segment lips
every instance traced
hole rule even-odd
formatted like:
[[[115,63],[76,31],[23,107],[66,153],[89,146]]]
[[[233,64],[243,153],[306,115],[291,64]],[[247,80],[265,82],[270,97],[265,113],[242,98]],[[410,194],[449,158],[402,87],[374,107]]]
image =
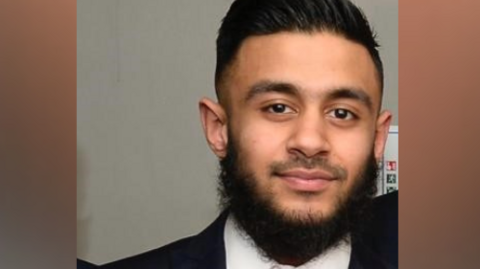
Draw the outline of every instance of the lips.
[[[297,169],[299,170],[292,170],[284,172],[279,173],[279,176],[284,177],[289,177],[301,179],[306,180],[315,180],[319,179],[328,180],[335,180],[334,176],[330,173],[320,170],[303,170]]]
[[[309,192],[319,192],[324,190],[337,179],[331,173],[321,170],[312,170],[296,169],[277,173],[277,176],[290,188],[296,191]]]

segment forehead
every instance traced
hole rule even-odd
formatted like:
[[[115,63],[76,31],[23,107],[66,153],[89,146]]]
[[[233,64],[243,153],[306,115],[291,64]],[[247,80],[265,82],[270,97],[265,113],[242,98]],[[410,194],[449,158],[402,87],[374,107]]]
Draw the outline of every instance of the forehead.
[[[350,87],[364,89],[377,107],[380,102],[380,88],[374,64],[366,48],[339,35],[327,32],[302,33],[294,32],[282,32],[277,34],[249,37],[244,41],[237,54],[229,76],[228,88],[231,101],[236,102],[236,99],[241,98],[251,86],[263,80],[287,82],[298,86],[310,94],[320,94],[325,90],[341,87]]]

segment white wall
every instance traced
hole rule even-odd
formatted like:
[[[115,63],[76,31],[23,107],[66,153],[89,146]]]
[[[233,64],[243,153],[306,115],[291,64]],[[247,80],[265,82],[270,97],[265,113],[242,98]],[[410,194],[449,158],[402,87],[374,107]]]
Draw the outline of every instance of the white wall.
[[[100,264],[155,248],[182,237],[197,233],[218,215],[216,193],[216,160],[206,145],[199,121],[196,102],[203,96],[214,97],[213,81],[216,33],[221,19],[230,5],[231,0],[204,0],[200,1],[174,0],[77,0],[77,47],[77,152],[78,157],[77,200],[77,251],[78,257]],[[370,18],[379,35],[386,72],[386,88],[384,105],[398,115],[398,15],[397,0],[357,0]]]

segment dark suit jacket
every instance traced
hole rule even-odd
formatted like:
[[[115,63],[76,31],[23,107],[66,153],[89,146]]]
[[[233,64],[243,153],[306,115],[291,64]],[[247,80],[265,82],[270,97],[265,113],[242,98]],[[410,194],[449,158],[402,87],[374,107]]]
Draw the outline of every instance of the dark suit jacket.
[[[180,240],[160,248],[135,256],[104,265],[100,268],[109,269],[160,269],[164,268],[175,269],[226,269],[224,241],[223,239],[225,222],[229,212],[223,212],[213,223],[198,235]],[[364,240],[361,238],[352,238],[352,251],[349,269],[369,269],[398,268],[390,263],[385,257],[384,251],[376,251],[378,242],[375,240]]]
[[[398,191],[377,197],[374,201],[374,214],[373,218],[367,226],[366,232],[362,237],[362,242],[370,248],[376,253],[383,257],[388,263],[398,266]]]
[[[85,261],[78,259],[77,260],[77,269],[89,269],[98,268],[95,265]]]

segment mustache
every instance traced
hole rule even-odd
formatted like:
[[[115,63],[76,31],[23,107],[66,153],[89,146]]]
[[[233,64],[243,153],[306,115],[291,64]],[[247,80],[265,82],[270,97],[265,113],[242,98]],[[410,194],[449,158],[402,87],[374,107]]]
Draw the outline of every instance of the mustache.
[[[309,170],[316,169],[322,170],[327,172],[337,179],[342,180],[347,178],[348,174],[347,170],[340,166],[332,164],[327,158],[319,156],[320,157],[309,158],[301,156],[296,156],[284,162],[273,162],[270,166],[270,170],[271,174],[280,174],[292,169],[297,169],[301,168]]]

